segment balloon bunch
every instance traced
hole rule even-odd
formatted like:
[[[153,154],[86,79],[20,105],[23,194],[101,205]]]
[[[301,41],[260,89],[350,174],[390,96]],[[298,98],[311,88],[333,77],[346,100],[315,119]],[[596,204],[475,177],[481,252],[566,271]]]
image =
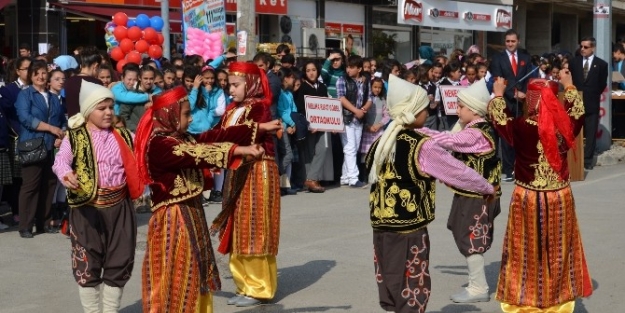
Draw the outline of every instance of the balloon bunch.
[[[118,46],[110,50],[111,58],[117,61],[117,69],[120,73],[124,65],[130,63],[141,64],[142,58],[142,54],[147,53],[153,59],[158,59],[163,56],[162,46],[164,38],[161,33],[164,23],[163,19],[159,16],[154,16],[151,18],[144,14],[140,14],[133,20],[129,20],[128,16],[122,12],[118,12],[113,17],[113,22],[116,26],[113,30],[113,35],[118,42]]]
[[[198,55],[202,56],[204,60],[215,59],[223,53],[222,32],[217,32],[209,33],[197,28],[189,27],[186,32],[186,42],[185,55]]]

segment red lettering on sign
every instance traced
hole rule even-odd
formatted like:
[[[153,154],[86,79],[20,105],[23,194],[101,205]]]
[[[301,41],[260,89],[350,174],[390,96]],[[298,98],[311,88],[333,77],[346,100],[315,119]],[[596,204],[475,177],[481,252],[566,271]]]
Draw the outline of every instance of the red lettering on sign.
[[[256,13],[263,14],[272,14],[287,15],[287,0],[255,0],[255,7]],[[225,7],[226,11],[233,12],[237,12],[237,0],[226,0]],[[250,1],[246,0],[244,1]]]
[[[511,27],[512,29],[512,17],[511,13],[507,11],[502,9],[498,9],[496,15],[496,27],[501,27],[510,29]]]
[[[422,4],[419,2],[412,0],[406,0],[404,4],[403,13],[404,20],[413,20],[417,22],[422,22],[423,16]]]

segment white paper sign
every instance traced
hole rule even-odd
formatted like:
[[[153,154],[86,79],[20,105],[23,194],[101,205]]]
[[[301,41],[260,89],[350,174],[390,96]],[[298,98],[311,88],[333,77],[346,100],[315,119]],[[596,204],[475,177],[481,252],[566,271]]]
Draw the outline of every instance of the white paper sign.
[[[242,30],[237,32],[237,55],[241,56],[245,56],[247,52],[247,31]]]
[[[342,106],[339,99],[311,96],[305,96],[306,117],[310,124],[308,129],[314,129],[322,131],[337,132],[344,132],[344,127],[342,111]]]
[[[438,87],[440,88],[442,104],[446,115],[457,115],[457,106],[458,108],[457,99],[457,93],[461,90],[467,88],[466,86],[460,86],[442,85]]]

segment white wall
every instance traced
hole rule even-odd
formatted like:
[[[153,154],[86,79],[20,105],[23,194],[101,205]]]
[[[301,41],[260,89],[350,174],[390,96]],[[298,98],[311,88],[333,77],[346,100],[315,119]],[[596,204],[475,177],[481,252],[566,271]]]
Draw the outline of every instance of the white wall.
[[[328,22],[337,22],[350,24],[360,24],[364,25],[365,21],[365,8],[363,5],[344,3],[327,1],[325,4],[325,20]]]

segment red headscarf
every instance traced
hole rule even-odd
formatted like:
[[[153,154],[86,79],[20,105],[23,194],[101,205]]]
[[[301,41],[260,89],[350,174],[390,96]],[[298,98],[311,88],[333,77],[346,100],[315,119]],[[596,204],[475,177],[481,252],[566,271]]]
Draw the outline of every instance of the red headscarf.
[[[185,134],[180,133],[181,103],[187,100],[187,93],[183,86],[179,86],[153,97],[153,104],[143,115],[138,124],[135,136],[135,155],[137,162],[140,177],[145,184],[153,183],[152,179],[150,178],[148,168],[146,156],[147,145],[149,141],[154,134],[164,134],[176,137],[180,137]]]
[[[272,104],[272,94],[265,71],[261,69],[253,63],[245,62],[232,62],[229,66],[229,75],[245,77],[246,81],[246,93],[244,102],[247,101],[256,101],[268,107]],[[234,101],[227,109],[229,109],[237,105]]]
[[[563,106],[557,98],[558,88],[558,84],[552,81],[548,81],[544,79],[533,79],[529,81],[527,94],[528,102],[528,111],[533,110],[537,111],[538,116],[537,121],[538,127],[539,139],[543,147],[547,160],[556,173],[559,173],[563,166],[562,159],[560,154],[561,148],[565,151],[574,146],[574,136],[569,117]],[[560,136],[563,140],[565,147],[561,147],[559,141]],[[563,176],[558,178],[564,180]]]

